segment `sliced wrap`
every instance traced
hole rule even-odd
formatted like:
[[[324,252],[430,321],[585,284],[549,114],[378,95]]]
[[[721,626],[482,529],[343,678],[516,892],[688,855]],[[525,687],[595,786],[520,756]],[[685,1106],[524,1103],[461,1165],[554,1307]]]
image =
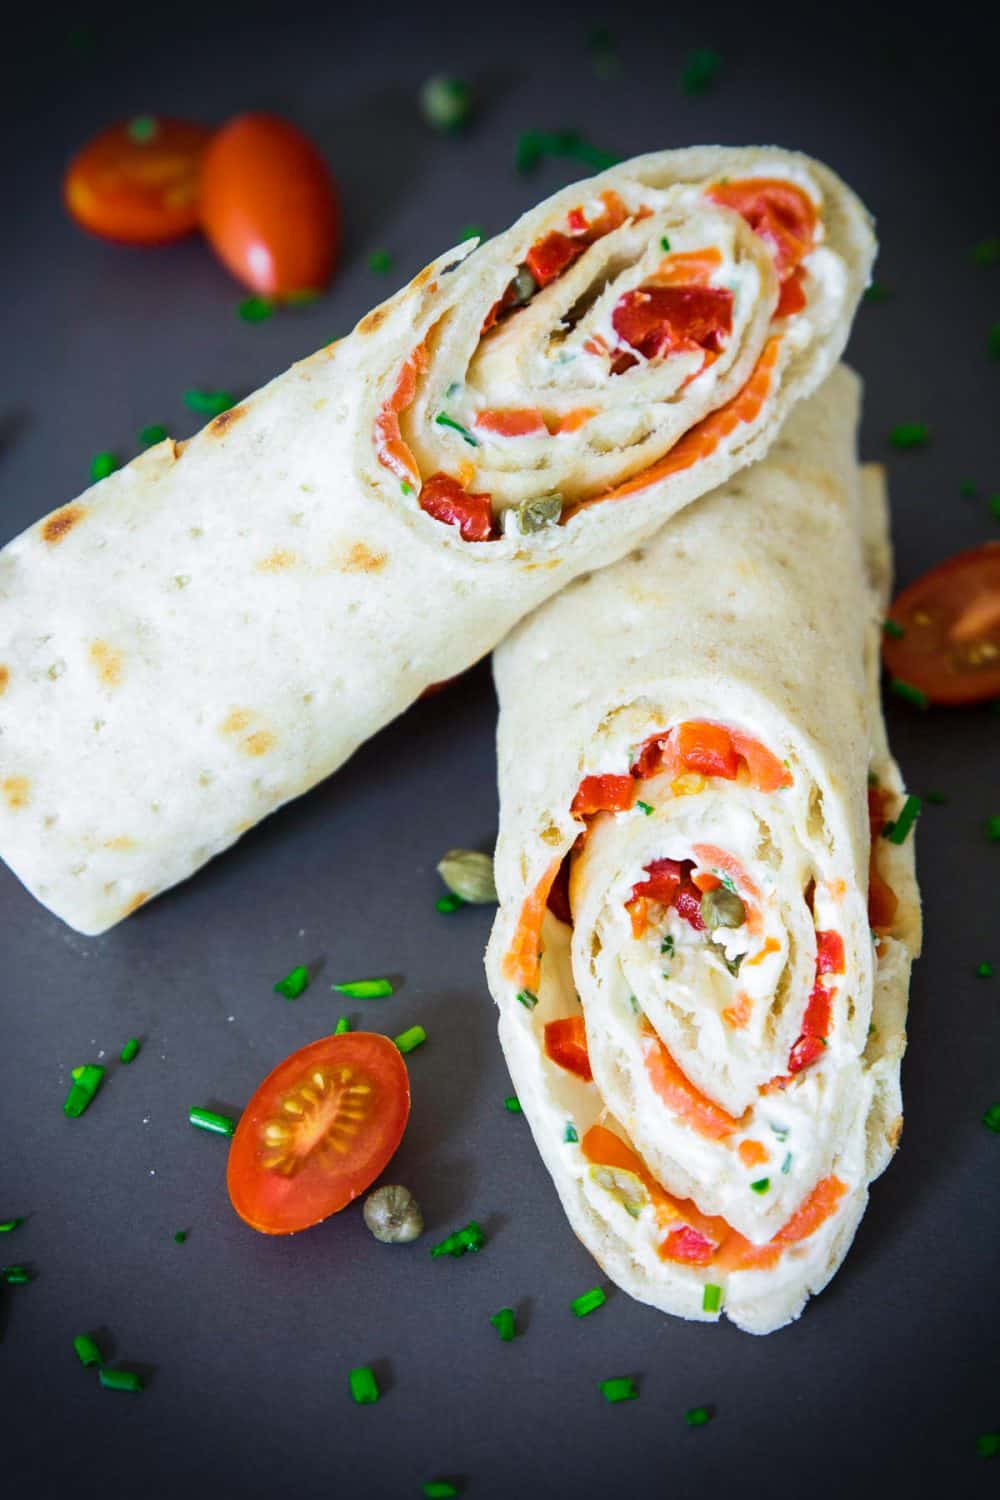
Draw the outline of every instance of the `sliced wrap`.
[[[911,833],[898,845],[881,836],[904,802],[899,772],[888,751],[878,698],[879,633],[890,577],[882,473],[856,466],[857,379],[842,369],[791,417],[766,459],[700,502],[616,567],[579,581],[521,625],[495,654],[501,813],[495,875],[501,903],[486,962],[513,1084],[574,1230],[612,1279],[635,1297],[688,1319],[729,1317],[747,1331],[768,1332],[795,1318],[841,1263],[865,1207],[869,1183],[886,1165],[901,1133],[900,1069],[910,966],[921,937]]]
[[[312,787],[431,684],[459,673],[487,652],[519,618],[580,573],[616,560],[685,504],[764,452],[791,406],[820,382],[838,357],[871,265],[873,242],[865,210],[825,167],[778,150],[701,149],[641,157],[560,192],[480,249],[471,240],[433,263],[343,340],[296,366],[183,444],[167,440],[27,531],[0,553],[0,854],[35,895],[81,932],[100,932],[196,869],[280,804]]]

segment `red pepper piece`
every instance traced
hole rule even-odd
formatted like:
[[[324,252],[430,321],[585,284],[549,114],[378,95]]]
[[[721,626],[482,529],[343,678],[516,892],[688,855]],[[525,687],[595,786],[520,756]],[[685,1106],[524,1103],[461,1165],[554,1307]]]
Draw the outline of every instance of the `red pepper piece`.
[[[490,494],[471,493],[464,490],[457,480],[443,473],[435,473],[422,485],[419,498],[423,510],[441,522],[458,525],[463,540],[474,542],[488,541],[494,536],[494,524]]]
[[[732,293],[726,289],[698,286],[656,286],[637,288],[622,295],[612,311],[612,324],[620,340],[650,359],[661,357],[672,352],[698,347],[718,353],[732,326]]]
[[[546,1023],[544,1030],[544,1044],[546,1054],[553,1062],[588,1082],[592,1081],[593,1076],[589,1060],[585,1024],[582,1016],[573,1016]]]
[[[625,811],[632,807],[636,794],[636,783],[630,775],[597,775],[583,778],[571,806],[571,812],[576,816],[589,816],[601,811]]]

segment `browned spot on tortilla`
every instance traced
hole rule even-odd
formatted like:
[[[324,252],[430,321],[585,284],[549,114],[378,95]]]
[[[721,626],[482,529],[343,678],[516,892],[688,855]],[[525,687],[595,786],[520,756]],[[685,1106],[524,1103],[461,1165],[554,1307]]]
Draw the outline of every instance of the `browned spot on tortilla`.
[[[236,825],[232,831],[234,835],[239,836],[252,828],[254,824],[252,820],[245,820]]]
[[[133,839],[125,835],[121,835],[109,840],[104,843],[104,848],[113,851],[125,852],[134,848],[135,844]]]
[[[237,747],[241,753],[255,757],[265,755],[276,743],[276,736],[267,728],[257,728],[240,741]],[[242,735],[251,725],[256,717],[252,710],[244,709],[236,709],[231,712],[221,727],[222,733],[228,735]]]
[[[297,561],[297,554],[293,551],[282,549],[277,549],[259,562],[256,566],[258,571],[275,572],[287,569],[295,565]]]
[[[136,911],[150,899],[150,893],[146,891],[139,891],[127,904],[122,911],[121,915],[123,919]]]
[[[28,778],[21,776],[7,777],[0,785],[0,788],[9,807],[15,810],[22,808],[27,805],[29,800],[30,784]]]
[[[275,742],[274,734],[266,730],[259,730],[248,736],[243,743],[241,748],[249,755],[256,757],[266,754],[273,746]]]
[[[891,1149],[895,1150],[899,1143],[903,1128],[903,1115],[898,1115],[890,1126],[887,1132],[887,1140]]]
[[[436,264],[432,262],[423,268],[416,276],[413,280],[412,285],[415,288],[421,287],[430,280],[434,273]]]
[[[218,414],[208,426],[208,431],[216,436],[225,434],[235,421],[244,415],[246,408],[240,404]]]
[[[43,540],[50,544],[55,544],[61,541],[86,513],[86,507],[76,504],[70,504],[54,512],[42,523],[41,532]]]
[[[377,572],[384,568],[388,560],[386,554],[373,551],[363,542],[358,542],[351,547],[342,561],[339,565],[342,571],[349,572],[363,572],[370,573]]]
[[[9,669],[6,665],[0,664],[0,696],[2,696],[8,687],[10,679],[10,673]]]
[[[368,334],[376,332],[388,316],[390,309],[386,306],[379,306],[368,313],[357,325],[357,333]]]
[[[173,453],[175,461],[180,459],[187,445],[188,440],[173,440]]]
[[[562,559],[553,559],[542,561],[523,564],[522,571],[550,570],[560,566]]]
[[[89,649],[90,659],[102,683],[109,688],[117,687],[121,681],[123,673],[123,654],[109,646],[105,641],[93,641]]]
[[[251,711],[244,709],[237,709],[232,711],[223,723],[220,730],[224,734],[238,734],[248,727],[253,717]]]

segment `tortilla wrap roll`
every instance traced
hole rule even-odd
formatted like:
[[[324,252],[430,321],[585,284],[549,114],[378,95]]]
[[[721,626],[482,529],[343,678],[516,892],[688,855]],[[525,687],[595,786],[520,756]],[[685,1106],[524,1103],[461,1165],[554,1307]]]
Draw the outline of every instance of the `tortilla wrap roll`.
[[[560,192],[480,249],[471,240],[435,261],[345,338],[297,365],[184,443],[165,441],[27,531],[0,553],[0,855],[39,900],[83,933],[101,932],[208,861],[271,811],[323,779],[430,685],[458,674],[484,655],[523,616],[582,572],[617,560],[674,512],[765,451],[791,406],[820,382],[839,356],[870,267],[874,244],[864,208],[826,168],[783,151],[708,149],[644,156]]]
[[[886,744],[878,687],[880,624],[890,585],[886,506],[881,471],[858,469],[854,451],[859,383],[843,368],[792,415],[766,460],[699,502],[618,566],[578,582],[519,626],[495,654],[501,811],[495,875],[501,902],[486,961],[511,1079],[574,1231],[612,1279],[633,1296],[680,1317],[714,1320],[724,1313],[743,1329],[764,1334],[792,1320],[838,1268],[901,1129],[900,1067],[911,962],[921,942],[912,832],[899,845],[880,835],[904,804],[900,775]]]

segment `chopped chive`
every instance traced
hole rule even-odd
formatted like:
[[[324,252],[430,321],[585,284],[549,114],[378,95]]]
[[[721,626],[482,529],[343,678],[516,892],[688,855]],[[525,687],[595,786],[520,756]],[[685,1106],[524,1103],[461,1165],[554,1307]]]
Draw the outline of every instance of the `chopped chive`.
[[[717,1312],[721,1308],[722,1290],[718,1284],[706,1284],[703,1293],[703,1310],[709,1312]]]
[[[565,1143],[577,1143],[579,1139],[578,1133],[574,1125],[569,1121],[565,1128],[563,1139]]]
[[[386,997],[393,995],[393,984],[386,978],[375,978],[331,985],[333,990],[351,999],[369,999]]]
[[[5,1233],[12,1232],[24,1222],[22,1217],[16,1217],[5,1221],[0,1222],[0,1233]]]
[[[620,158],[602,150],[586,140],[577,130],[554,131],[556,132],[530,131],[523,132],[517,139],[515,150],[515,169],[522,174],[533,170],[545,156],[575,158],[590,166],[596,171],[603,170],[618,163]]]
[[[927,425],[921,422],[911,422],[899,424],[890,430],[889,439],[891,445],[901,450],[910,449],[926,445],[930,435]]]
[[[504,1106],[507,1111],[513,1114],[518,1114],[522,1113],[520,1101],[516,1095],[506,1096],[504,1102]]]
[[[904,628],[895,621],[887,617],[883,622],[882,628],[883,634],[893,639],[902,639],[905,634]]]
[[[929,703],[927,696],[923,691],[900,679],[894,677],[890,679],[890,691],[898,697],[918,708],[924,710],[928,709]]]
[[[468,1225],[448,1236],[429,1251],[433,1259],[446,1255],[458,1258],[467,1253],[475,1253],[482,1249],[485,1243],[485,1237],[477,1221],[470,1221]]]
[[[1000,359],[1000,322],[992,324],[987,337],[987,345],[988,351],[993,358]]]
[[[189,1111],[189,1121],[191,1125],[208,1132],[228,1136],[232,1136],[236,1128],[236,1122],[231,1117],[199,1107],[192,1107]]]
[[[1000,1102],[989,1107],[985,1112],[982,1119],[987,1128],[996,1133],[1000,1133]]]
[[[712,49],[702,48],[690,52],[685,61],[681,77],[682,86],[686,94],[693,96],[699,96],[709,91],[715,84],[722,65],[722,57]]]
[[[661,249],[666,253],[670,253],[670,244],[667,236],[662,236],[660,242]]]
[[[793,1158],[792,1153],[787,1152],[781,1166],[781,1170],[782,1174],[787,1175],[790,1170]]]
[[[235,406],[235,398],[228,392],[222,390],[210,391],[190,388],[183,393],[183,402],[191,410],[202,415],[216,416]]]
[[[285,977],[274,984],[273,990],[290,1000],[298,998],[308,987],[310,980],[309,970],[306,966],[300,965],[293,968]]]
[[[968,499],[972,499],[976,498],[977,492],[977,487],[975,483],[971,481],[962,481],[959,486],[959,493],[962,498]]]
[[[518,992],[516,998],[526,1009],[532,1010],[538,1005],[538,997],[530,990],[525,988]]]
[[[674,938],[670,935],[666,935],[662,940],[660,950],[661,954],[672,956],[674,952]]]
[[[639,1393],[633,1378],[629,1377],[619,1377],[599,1382],[599,1389],[607,1401],[613,1404],[628,1400],[636,1399]]]
[[[988,502],[991,513],[994,518],[1000,522],[1000,493],[990,497]]]
[[[120,467],[119,461],[116,455],[108,450],[95,455],[91,462],[90,475],[92,482],[98,482],[104,479]]]
[[[766,1177],[754,1181],[750,1184],[751,1190],[758,1194],[762,1194],[768,1191],[770,1187],[770,1179]]]
[[[711,1415],[710,1410],[705,1406],[688,1409],[683,1416],[687,1424],[691,1427],[698,1427],[707,1424],[711,1419]]]
[[[65,1114],[72,1118],[77,1118],[86,1111],[99,1089],[104,1076],[104,1068],[98,1065],[86,1065],[71,1070],[72,1084],[63,1106]]]
[[[351,1032],[352,1028],[351,1022],[349,1018],[345,1016],[341,1016],[338,1020],[334,1029],[333,1035],[342,1035]]]
[[[73,1347],[81,1364],[86,1367],[102,1364],[102,1358],[99,1348],[93,1339],[86,1335],[78,1335],[73,1340]]]
[[[976,1438],[976,1449],[980,1457],[991,1458],[1000,1455],[1000,1431],[991,1433],[982,1434]]]
[[[929,804],[934,805],[946,805],[948,800],[945,794],[937,790],[929,790],[924,795],[924,801]]]
[[[388,273],[393,264],[392,255],[388,252],[382,249],[373,251],[369,256],[368,261],[369,268],[372,272],[383,274]]]
[[[166,428],[160,424],[152,424],[140,430],[139,437],[140,445],[147,448],[155,445],[165,440],[168,436]]]
[[[637,800],[635,806],[646,816],[648,816],[652,814],[654,810],[653,806],[641,800]]]
[[[864,300],[874,303],[880,303],[891,299],[893,295],[891,289],[875,278],[869,285],[863,294]]]
[[[990,816],[986,822],[986,828],[987,838],[992,842],[1000,842],[1000,816]]]
[[[32,1278],[31,1273],[26,1266],[19,1264],[14,1264],[1,1268],[0,1273],[0,1279],[12,1286],[28,1284]]]
[[[635,1015],[640,1015],[640,1009],[637,997],[633,994],[629,994],[629,1004],[632,1011]]]
[[[474,447],[480,446],[479,441],[462,425],[443,412],[438,412],[434,420],[437,425],[449,428],[459,433],[468,444]]]
[[[596,1287],[571,1301],[570,1306],[572,1312],[578,1318],[583,1318],[606,1303],[606,1295],[602,1288]]]
[[[516,1334],[514,1309],[507,1307],[501,1309],[488,1320],[497,1331],[501,1340],[505,1342],[512,1342]]]
[[[357,1404],[373,1404],[378,1401],[380,1393],[374,1373],[370,1367],[357,1367],[349,1371],[349,1384],[352,1397]]]
[[[450,914],[458,910],[467,904],[463,899],[455,893],[450,892],[438,898],[435,904],[437,912],[444,914]]]
[[[891,824],[887,824],[883,832],[888,841],[896,845],[904,843],[907,836],[914,825],[920,813],[922,806],[922,800],[914,795],[908,795],[900,812],[897,817]]]
[[[158,133],[158,121],[153,115],[142,115],[133,118],[127,125],[126,130],[131,141],[138,144],[145,144],[152,140]]]
[[[102,1366],[99,1371],[99,1379],[102,1387],[108,1389],[138,1393],[143,1390],[143,1380],[138,1373],[124,1369],[112,1369]]]
[[[446,1481],[429,1481],[424,1483],[422,1490],[426,1500],[455,1500],[459,1493],[454,1485]]]
[[[182,1229],[175,1232],[173,1236],[175,1243],[180,1244],[185,1243],[188,1236],[188,1231]]]
[[[475,224],[468,224],[460,230],[459,237],[460,242],[473,238],[481,239],[485,236],[482,226]]]
[[[237,309],[237,314],[242,321],[253,324],[259,323],[271,317],[274,311],[274,304],[272,300],[266,297],[254,295],[247,298],[240,302]]]
[[[977,976],[983,978],[989,978],[993,977],[993,967],[991,963],[987,961],[982,961],[977,968]]]
[[[131,1063],[139,1053],[140,1045],[138,1038],[130,1038],[123,1046],[120,1053],[120,1062],[126,1065]]]
[[[978,242],[972,249],[972,257],[975,263],[982,266],[991,266],[1000,264],[1000,237],[991,236]]]
[[[427,1039],[427,1034],[424,1028],[418,1024],[409,1028],[394,1038],[394,1043],[403,1055],[408,1054],[424,1043]]]
[[[405,497],[414,493],[414,487],[406,481],[401,481],[401,491]]]

